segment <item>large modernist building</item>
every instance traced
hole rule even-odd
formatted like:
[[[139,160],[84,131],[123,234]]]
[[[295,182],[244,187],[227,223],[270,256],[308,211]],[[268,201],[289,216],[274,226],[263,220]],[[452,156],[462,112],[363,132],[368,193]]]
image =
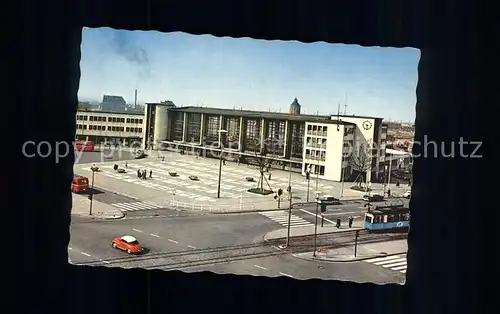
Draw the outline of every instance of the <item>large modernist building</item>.
[[[285,167],[289,166],[300,169],[303,175],[307,172],[326,180],[341,181],[342,177],[352,173],[349,158],[345,156],[347,150],[364,145],[375,152],[367,163],[367,169],[372,169],[367,174],[367,181],[372,182],[372,176],[377,177],[384,168],[384,145],[387,128],[382,125],[382,118],[351,116],[326,116],[301,114],[299,102],[295,99],[291,105],[289,113],[282,113],[199,107],[191,106],[183,107],[162,103],[148,103],[145,107],[143,134],[143,146],[153,150],[173,145],[181,149],[193,149],[199,151],[212,149],[222,143],[224,151],[243,160],[255,158],[255,154],[263,154]]]
[[[98,143],[106,142],[111,143],[121,143],[127,145],[135,141],[138,142],[142,141],[144,119],[144,115],[141,113],[123,113],[100,111],[78,111],[76,118],[76,138],[80,140],[89,140]]]

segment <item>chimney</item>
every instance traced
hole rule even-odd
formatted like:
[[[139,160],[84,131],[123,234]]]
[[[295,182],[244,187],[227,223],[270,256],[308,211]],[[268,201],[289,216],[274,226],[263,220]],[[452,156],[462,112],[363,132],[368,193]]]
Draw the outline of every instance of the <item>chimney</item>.
[[[137,104],[137,89],[135,89],[135,93],[134,104],[134,108],[136,108]]]

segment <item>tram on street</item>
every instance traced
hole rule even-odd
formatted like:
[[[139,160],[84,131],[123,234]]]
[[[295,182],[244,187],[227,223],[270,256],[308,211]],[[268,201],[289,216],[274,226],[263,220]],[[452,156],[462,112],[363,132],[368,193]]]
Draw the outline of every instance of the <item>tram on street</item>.
[[[409,208],[402,205],[393,205],[389,206],[377,206],[373,209],[369,210],[369,212],[365,213],[364,227],[368,230],[373,231],[407,231],[410,226],[410,215]]]

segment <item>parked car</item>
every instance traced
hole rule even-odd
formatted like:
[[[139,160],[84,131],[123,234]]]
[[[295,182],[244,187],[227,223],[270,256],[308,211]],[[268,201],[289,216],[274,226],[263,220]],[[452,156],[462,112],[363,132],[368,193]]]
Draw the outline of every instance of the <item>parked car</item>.
[[[368,194],[363,196],[363,199],[368,202],[379,202],[384,200],[384,196],[379,194]]]
[[[401,195],[405,198],[406,198],[410,199],[411,197],[411,191],[407,191]]]
[[[112,247],[118,249],[125,251],[130,254],[138,254],[142,252],[143,250],[142,246],[139,243],[135,237],[127,235],[121,237],[113,239],[112,243]]]
[[[86,191],[89,190],[89,181],[87,177],[76,175],[74,175],[71,186],[71,191],[74,193],[81,193]]]
[[[320,196],[319,200],[320,202],[320,203],[328,205],[338,205],[340,204],[340,200],[332,196],[328,195],[323,195],[325,196]]]

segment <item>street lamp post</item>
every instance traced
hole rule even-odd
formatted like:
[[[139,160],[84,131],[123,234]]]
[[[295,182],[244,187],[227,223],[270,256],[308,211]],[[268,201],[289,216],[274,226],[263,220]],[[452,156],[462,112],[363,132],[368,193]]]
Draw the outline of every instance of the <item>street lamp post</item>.
[[[94,186],[94,181],[96,169],[95,166],[93,166],[91,167],[92,173],[91,190],[89,197],[90,201],[89,214],[91,217],[92,213],[93,202]]]
[[[320,198],[319,200],[320,192],[318,191],[316,191],[316,207],[315,222],[314,235],[313,254],[314,258],[316,256],[317,240],[317,235],[318,217],[319,206]]]
[[[319,176],[320,162],[320,158],[322,157],[318,156],[317,157],[316,174],[316,191],[318,191]]]
[[[219,142],[220,152],[219,165],[218,184],[217,194],[217,198],[220,198],[221,178],[222,167],[223,161],[223,145],[221,139],[221,134],[223,133],[227,133],[227,131],[222,129],[220,129],[219,131],[218,129],[219,137]]]
[[[287,234],[286,247],[290,246],[289,245],[290,240],[290,236],[291,226],[290,227],[291,222],[292,204],[292,194],[290,191],[289,196],[289,210],[288,217]]]

